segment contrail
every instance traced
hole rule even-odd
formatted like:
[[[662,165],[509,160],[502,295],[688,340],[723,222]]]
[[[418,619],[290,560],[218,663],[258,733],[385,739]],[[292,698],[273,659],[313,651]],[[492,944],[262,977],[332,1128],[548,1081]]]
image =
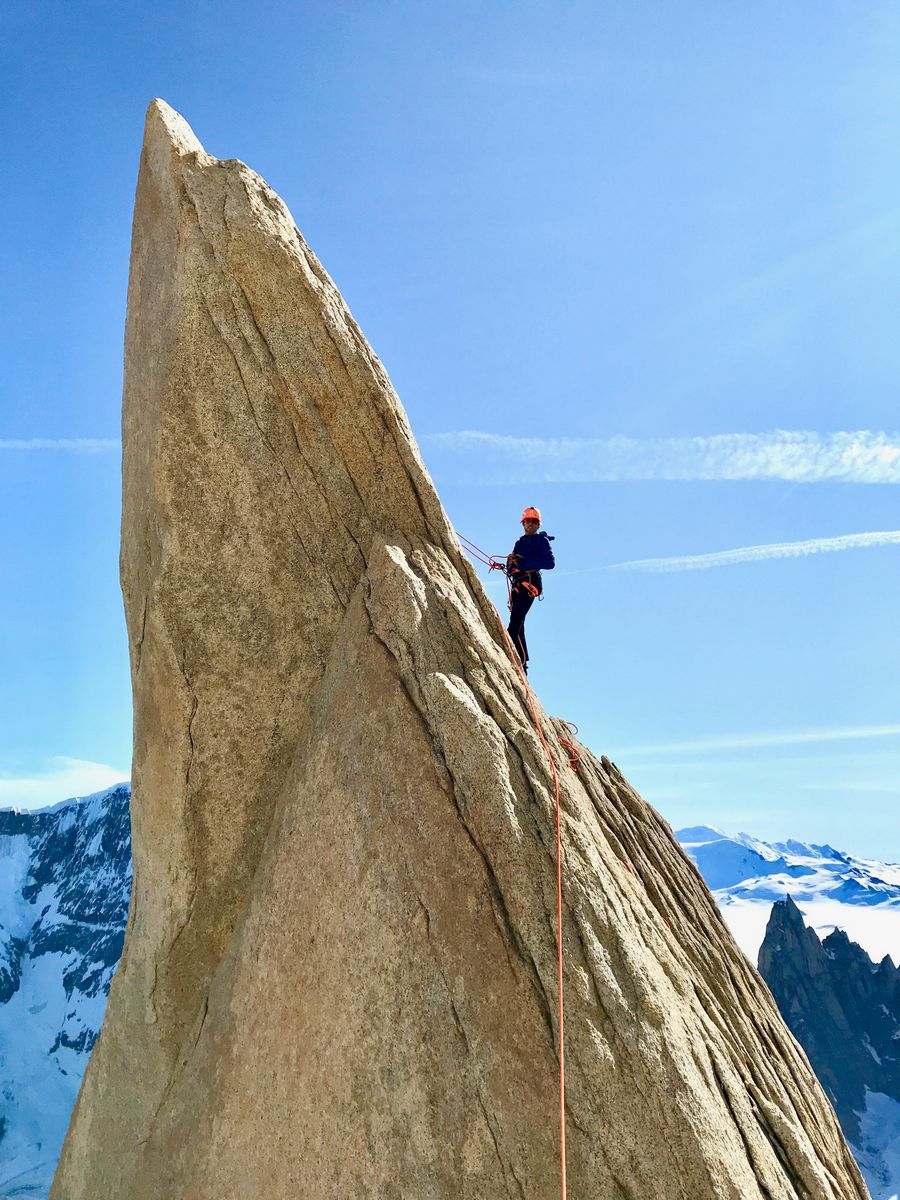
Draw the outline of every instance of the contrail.
[[[465,460],[473,468],[464,482],[485,483],[577,483],[643,481],[742,481],[783,480],[798,483],[831,482],[900,484],[900,433],[866,431],[825,433],[777,430],[764,433],[733,433],[671,438],[527,438],[476,431],[447,432],[422,436],[423,445]]]
[[[121,449],[121,442],[117,439],[79,438],[64,439],[30,438],[32,439],[0,439],[0,450],[15,451],[46,450],[58,450],[85,453],[95,453]]]
[[[633,560],[593,569],[638,571],[660,573],[711,568],[764,560],[803,556],[888,545],[900,545],[900,531],[875,531],[832,537],[745,547],[713,553]],[[580,572],[562,572],[566,574],[575,574]]]
[[[879,726],[843,727],[781,732],[737,734],[701,739],[619,748],[617,754],[621,760],[627,755],[633,756],[675,753],[706,752],[735,749],[758,748],[886,737],[900,736],[900,724],[877,725]]]

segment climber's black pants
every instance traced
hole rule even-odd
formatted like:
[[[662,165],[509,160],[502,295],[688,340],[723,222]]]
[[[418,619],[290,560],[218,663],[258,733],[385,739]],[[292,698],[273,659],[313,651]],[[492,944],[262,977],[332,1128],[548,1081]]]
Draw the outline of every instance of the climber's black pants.
[[[520,583],[513,583],[511,595],[511,614],[507,630],[516,649],[523,666],[527,668],[528,656],[527,643],[525,637],[524,626],[525,618],[536,598]],[[532,581],[540,589],[540,577]]]

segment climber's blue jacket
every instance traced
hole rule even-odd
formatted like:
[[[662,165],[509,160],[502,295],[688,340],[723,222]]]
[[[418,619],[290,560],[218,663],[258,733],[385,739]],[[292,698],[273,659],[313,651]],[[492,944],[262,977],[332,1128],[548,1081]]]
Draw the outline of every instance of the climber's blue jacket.
[[[510,556],[509,567],[511,573],[517,575],[529,571],[537,571],[554,568],[555,561],[550,542],[555,539],[542,530],[534,534],[525,534],[517,540]]]

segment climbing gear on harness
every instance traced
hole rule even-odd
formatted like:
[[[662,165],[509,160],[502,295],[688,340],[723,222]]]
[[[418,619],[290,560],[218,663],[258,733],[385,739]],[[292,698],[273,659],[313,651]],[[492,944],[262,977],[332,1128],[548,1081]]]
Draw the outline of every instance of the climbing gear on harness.
[[[521,521],[530,520],[535,520],[541,523],[541,515],[539,510],[535,507],[530,506],[525,508],[520,519]]]

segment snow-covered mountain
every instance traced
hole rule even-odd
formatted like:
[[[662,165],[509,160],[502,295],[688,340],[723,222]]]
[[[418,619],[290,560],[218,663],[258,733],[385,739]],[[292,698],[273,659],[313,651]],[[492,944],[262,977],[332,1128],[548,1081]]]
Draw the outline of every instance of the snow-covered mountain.
[[[80,1081],[101,1022],[112,975],[121,953],[131,885],[129,786],[122,784],[84,799],[74,799],[37,812],[0,810],[0,1200],[46,1197]],[[677,837],[706,879],[739,943],[755,964],[773,903],[790,895],[821,938],[840,926],[877,961],[887,953],[900,963],[900,868],[850,856],[828,846],[799,842],[767,843],[746,834],[731,836],[705,825],[679,830]],[[874,1197],[887,1197],[884,1180],[900,1176],[900,1106],[889,1095],[866,1088],[863,1111],[853,1130]],[[887,1050],[871,1048],[883,1060]]]
[[[676,836],[714,893],[723,916],[746,955],[760,968],[785,1020],[805,1050],[836,1111],[875,1200],[897,1200],[900,1183],[900,971],[900,866],[852,856],[830,846],[795,841],[768,843],[743,833],[732,836],[706,825],[680,829]]]
[[[131,885],[129,787],[125,783],[83,799],[73,799],[40,811],[0,810],[0,1200],[27,1197],[46,1197],[85,1066],[100,1027],[111,978],[121,953]]]
[[[684,850],[693,859],[716,898],[726,922],[747,956],[755,965],[773,902],[792,896],[808,924],[821,938],[840,927],[877,962],[890,953],[895,963],[900,963],[900,865],[855,857],[828,846],[795,841],[768,843],[743,833],[732,836],[706,825],[680,829],[676,835]]]

